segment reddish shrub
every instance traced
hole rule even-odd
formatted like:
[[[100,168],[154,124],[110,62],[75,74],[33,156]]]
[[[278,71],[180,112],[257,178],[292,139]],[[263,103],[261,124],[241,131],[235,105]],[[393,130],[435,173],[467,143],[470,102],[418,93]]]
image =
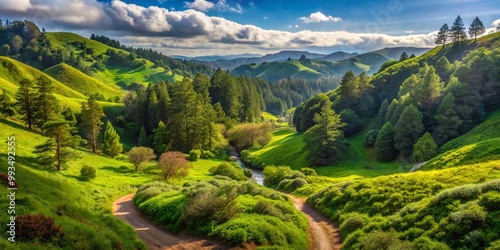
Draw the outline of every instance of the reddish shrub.
[[[16,181],[14,180],[12,181],[13,187],[11,184],[10,186],[10,181],[8,179],[8,175],[4,174],[0,174],[0,179],[1,179],[3,184],[10,188],[16,188],[17,190],[18,186],[18,185]]]
[[[36,240],[43,243],[50,242],[57,243],[61,240],[65,233],[61,230],[61,226],[56,226],[54,223],[54,218],[48,218],[41,214],[29,214],[21,215],[17,216],[16,221],[16,235],[20,241],[32,241]]]

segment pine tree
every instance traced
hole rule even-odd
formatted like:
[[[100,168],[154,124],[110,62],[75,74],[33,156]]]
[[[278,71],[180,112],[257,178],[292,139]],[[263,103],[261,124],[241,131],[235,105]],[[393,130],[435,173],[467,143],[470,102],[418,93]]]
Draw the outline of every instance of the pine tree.
[[[105,115],[101,106],[97,102],[94,97],[90,97],[87,101],[82,103],[81,112],[81,128],[91,146],[93,153],[97,153],[98,147],[98,140],[102,125],[103,125],[102,119]]]
[[[62,165],[71,159],[73,159],[79,155],[69,148],[72,147],[76,147],[81,139],[78,135],[73,135],[72,132],[76,130],[70,125],[70,122],[62,120],[58,120],[54,121],[49,121],[43,125],[42,129],[45,135],[50,138],[43,144],[36,146],[35,153],[38,154],[38,158],[39,163],[46,166],[50,166],[55,163],[58,171],[62,170]]]
[[[417,162],[424,162],[428,160],[437,155],[438,149],[438,147],[432,136],[429,132],[426,132],[423,136],[419,138],[419,139],[414,146],[413,153],[413,160]]]
[[[474,37],[474,41],[476,42],[477,40],[477,36],[485,33],[485,27],[478,17],[476,17],[470,25],[469,30],[468,32],[470,37]]]
[[[459,14],[456,19],[450,29],[450,35],[452,38],[453,42],[460,42],[460,40],[464,40],[467,39],[467,35],[465,31],[465,27],[462,19]]]
[[[444,47],[446,43],[449,36],[449,30],[450,32],[448,25],[445,23],[440,29],[438,32],[438,34],[435,43]]]
[[[147,147],[149,147],[149,137],[147,135],[146,131],[144,127],[141,127],[141,128],[138,141],[138,146]]]
[[[35,80],[36,84],[34,88],[35,92],[34,93],[33,104],[36,109],[33,115],[33,123],[40,129],[44,124],[50,120],[54,120],[58,115],[60,108],[58,100],[53,96],[53,89],[52,82],[47,78],[42,76]]]
[[[378,160],[386,162],[391,161],[398,155],[398,152],[394,145],[394,137],[395,133],[394,128],[390,122],[387,122],[381,129],[378,134],[374,147],[375,147],[375,153]]]
[[[403,52],[400,57],[399,61],[404,61],[408,59],[409,57],[407,53],[405,52]]]
[[[105,154],[113,158],[118,155],[123,151],[123,144],[120,143],[120,137],[115,130],[110,122],[108,121],[106,125],[105,131],[103,136],[102,151]]]
[[[444,144],[448,140],[455,138],[459,136],[458,129],[462,124],[463,122],[455,110],[455,98],[453,93],[449,92],[443,99],[440,105],[437,110],[437,113],[434,117],[437,122],[437,126],[434,132],[437,143],[440,145]]]
[[[0,89],[2,90],[2,94],[0,96],[0,116],[7,117],[14,116],[13,104],[10,98],[7,94],[4,89]]]
[[[156,154],[160,155],[165,152],[170,148],[170,144],[168,136],[168,131],[166,125],[161,121],[160,121],[157,127],[154,131],[153,148]]]
[[[33,102],[34,96],[33,82],[27,79],[22,79],[20,83],[20,86],[15,96],[16,102],[17,102],[15,106],[17,110],[17,113],[21,116],[21,120],[25,122],[28,125],[29,129],[32,129],[34,119],[35,107]]]
[[[305,145],[305,147],[308,151],[308,159],[312,165],[318,166],[323,165],[330,165],[336,162],[340,157],[343,150],[349,145],[345,141],[343,133],[341,129],[347,125],[341,121],[340,115],[336,114],[331,107],[331,103],[327,98],[322,104],[321,111],[315,115],[314,120],[316,124],[305,132],[303,138]]]
[[[160,82],[159,84],[155,85],[155,92],[157,93],[158,99],[157,111],[158,113],[158,119],[164,123],[168,123],[169,112],[168,107],[170,104],[170,97],[167,88],[167,84],[164,82]]]
[[[413,105],[409,105],[403,110],[398,121],[394,127],[395,133],[394,138],[395,144],[395,148],[401,151],[404,156],[409,156],[413,150],[413,147],[424,131],[424,127],[422,123],[422,114]]]
[[[443,56],[437,61],[436,66],[436,72],[440,77],[443,81],[447,82],[449,79],[450,75],[452,72],[452,66],[446,56]]]
[[[388,103],[387,99],[384,99],[378,111],[377,116],[376,128],[379,129],[384,125],[386,121],[385,118],[388,111]]]

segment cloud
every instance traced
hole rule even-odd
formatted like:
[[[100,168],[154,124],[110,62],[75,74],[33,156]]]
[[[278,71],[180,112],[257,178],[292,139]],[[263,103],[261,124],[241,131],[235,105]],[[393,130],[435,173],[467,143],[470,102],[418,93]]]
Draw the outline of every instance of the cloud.
[[[408,34],[412,34],[415,32],[412,30],[407,30],[405,31],[404,32],[404,33]]]
[[[194,9],[197,10],[204,12],[210,9],[214,8],[215,4],[209,1],[205,0],[195,0],[195,1],[191,3],[189,2],[185,2],[185,6],[188,8]]]
[[[1,1],[0,2],[0,10],[10,11],[21,12],[28,10],[28,9],[30,6],[30,0],[3,0]]]
[[[210,16],[200,11],[192,9],[181,11],[172,11],[168,9],[155,6],[145,7],[116,0],[106,3],[90,0],[32,0],[26,10],[18,14],[18,18],[34,19],[39,11],[43,10],[49,15],[39,25],[49,29],[80,31],[82,33],[99,33],[121,40],[123,44],[139,47],[150,47],[169,54],[183,54],[187,55],[216,54],[221,50],[221,54],[247,52],[263,53],[286,49],[303,49],[307,47],[317,47],[364,51],[391,46],[434,46],[435,32],[427,34],[396,36],[374,33],[353,33],[345,31],[325,32],[317,32],[305,30],[296,32],[263,29],[254,25],[242,24],[228,20],[222,17]],[[5,13],[8,8],[1,4],[0,13]],[[298,24],[290,27],[299,28]]]
[[[310,17],[303,17],[299,18],[301,20],[305,23],[311,23],[330,22],[328,21],[334,22],[338,22],[343,20],[339,17],[332,17],[331,15],[327,16],[322,13],[318,11],[319,12],[312,13],[308,16]]]

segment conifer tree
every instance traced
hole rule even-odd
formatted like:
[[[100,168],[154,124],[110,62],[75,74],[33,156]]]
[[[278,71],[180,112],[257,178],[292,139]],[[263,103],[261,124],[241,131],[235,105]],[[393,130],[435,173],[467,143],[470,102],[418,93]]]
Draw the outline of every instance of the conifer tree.
[[[381,129],[378,134],[374,147],[375,147],[375,153],[378,160],[388,162],[386,161],[391,161],[397,156],[398,152],[394,146],[395,142],[394,141],[394,137],[395,133],[394,128],[390,122],[387,122]]]
[[[381,105],[378,111],[377,115],[377,119],[376,128],[379,129],[384,125],[386,121],[385,118],[388,111],[388,107],[389,107],[387,99],[384,99],[384,100]]]
[[[35,151],[38,156],[37,158],[40,164],[46,166],[50,166],[55,163],[56,168],[58,171],[62,170],[63,164],[69,160],[78,156],[79,155],[69,148],[72,147],[76,147],[81,139],[78,135],[71,134],[76,130],[71,125],[69,121],[61,120],[60,119],[55,121],[49,121],[43,125],[42,129],[45,135],[50,138],[43,144],[36,146]]]
[[[112,125],[108,120],[106,126],[105,131],[103,136],[102,151],[103,153],[113,158],[118,155],[123,151],[123,144],[120,143],[120,137]]]
[[[149,136],[148,138],[145,128],[143,127],[145,126],[141,127],[140,134],[139,132],[138,146],[147,147],[149,147]]]
[[[2,90],[2,94],[0,96],[0,116],[7,117],[13,116],[14,115],[13,104],[10,98],[4,89],[0,89]]]
[[[33,115],[34,120],[34,124],[40,129],[44,124],[50,120],[54,120],[58,115],[60,108],[58,100],[53,96],[53,89],[52,82],[47,78],[42,76],[35,80],[34,93],[33,104],[36,109]]]
[[[27,79],[22,79],[20,83],[20,86],[15,96],[17,113],[21,116],[21,120],[25,122],[28,126],[31,130],[34,120],[35,107],[33,102],[34,96],[33,82]]]
[[[437,113],[434,117],[437,122],[437,126],[434,132],[437,143],[440,145],[444,144],[447,141],[459,136],[458,130],[463,122],[455,110],[455,98],[453,93],[449,92],[443,99],[440,105],[437,110]]]
[[[166,125],[161,121],[160,121],[157,127],[154,131],[153,148],[156,154],[160,155],[165,152],[170,148],[170,144],[168,136],[168,131]]]
[[[446,43],[449,36],[449,30],[450,32],[448,25],[445,23],[440,29],[438,32],[437,39],[436,37],[435,43],[444,47]]]
[[[477,36],[485,33],[485,27],[478,17],[476,17],[472,22],[470,25],[468,32],[470,37],[474,37],[474,41],[476,42],[477,40]]]
[[[450,35],[452,38],[453,42],[460,42],[460,40],[464,40],[467,39],[467,35],[465,31],[466,30],[462,19],[459,14],[450,28]]]
[[[407,53],[405,52],[403,52],[400,57],[399,61],[404,61],[408,59],[409,57]]]
[[[170,104],[170,97],[167,88],[167,84],[164,82],[160,82],[159,84],[155,85],[155,92],[157,93],[158,99],[157,111],[158,115],[158,120],[164,122],[162,123],[166,124],[169,116],[169,112],[168,107]]]
[[[325,165],[330,165],[336,162],[340,157],[342,151],[349,145],[345,141],[342,129],[346,124],[341,121],[340,115],[336,114],[332,108],[331,110],[331,102],[327,98],[322,104],[321,112],[317,113],[314,118],[315,125],[306,131],[303,138],[305,143],[305,147],[308,151],[308,159],[312,165],[318,166]]]
[[[400,116],[398,121],[394,127],[395,133],[394,138],[395,144],[395,148],[401,151],[404,156],[409,156],[413,150],[413,147],[424,131],[424,127],[422,123],[422,115],[415,106],[411,105],[405,107]]]
[[[94,97],[91,96],[87,101],[82,103],[81,112],[81,128],[87,139],[92,149],[93,153],[97,153],[98,147],[98,140],[102,125],[103,125],[102,118],[106,117],[105,116],[104,112],[101,106],[97,102]]]
[[[428,160],[437,155],[438,149],[438,147],[432,136],[429,132],[426,132],[423,136],[419,138],[419,139],[414,146],[413,153],[413,160],[417,162],[424,162]]]

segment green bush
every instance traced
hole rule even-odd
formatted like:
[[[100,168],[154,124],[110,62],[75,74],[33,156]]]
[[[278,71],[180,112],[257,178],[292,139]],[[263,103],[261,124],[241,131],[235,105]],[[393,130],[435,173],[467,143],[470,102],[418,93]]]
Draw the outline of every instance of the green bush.
[[[264,181],[264,185],[269,186],[277,185],[278,184],[284,179],[290,178],[296,171],[291,170],[290,167],[286,166],[266,166],[263,171],[264,177],[265,175]]]
[[[308,176],[316,176],[317,174],[315,170],[311,168],[305,167],[306,168],[301,168],[300,171],[301,172],[305,175]]]
[[[363,145],[366,147],[372,147],[374,146],[377,139],[377,138],[379,131],[378,129],[372,129],[367,132],[364,138]]]
[[[80,172],[80,176],[82,180],[88,181],[95,178],[96,176],[96,169],[93,167],[86,165],[85,165],[81,168]]]
[[[369,221],[368,216],[362,214],[356,213],[351,213],[344,215],[340,216],[340,232],[343,238],[345,238],[350,234],[359,229],[362,229],[367,223]]]
[[[490,191],[480,197],[480,199],[479,204],[484,207],[489,211],[494,211],[499,209],[500,207],[500,192],[496,191]]]
[[[249,179],[245,175],[243,169],[241,169],[235,162],[234,164],[227,162],[222,162],[222,163],[209,169],[209,172],[214,175],[220,175],[229,177],[232,179],[242,181]]]
[[[252,171],[249,169],[244,169],[243,172],[246,177],[251,178],[253,175]]]
[[[201,151],[199,150],[191,150],[189,153],[189,155],[188,160],[194,162],[199,160],[201,155]]]
[[[216,157],[216,156],[213,152],[204,150],[202,150],[201,153],[201,159],[212,159]]]

